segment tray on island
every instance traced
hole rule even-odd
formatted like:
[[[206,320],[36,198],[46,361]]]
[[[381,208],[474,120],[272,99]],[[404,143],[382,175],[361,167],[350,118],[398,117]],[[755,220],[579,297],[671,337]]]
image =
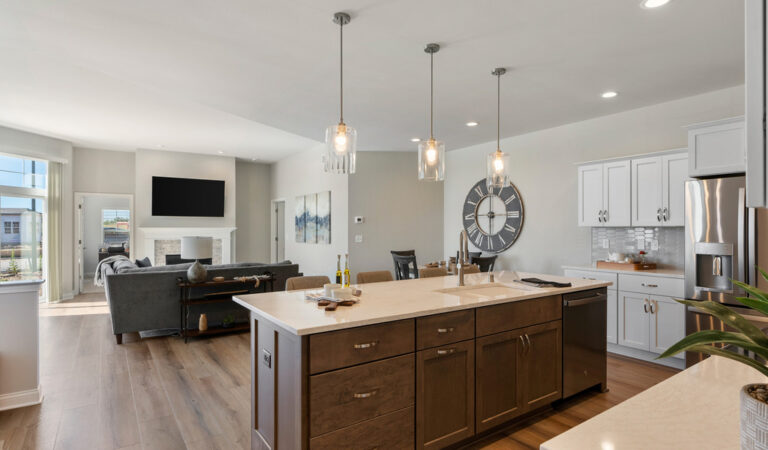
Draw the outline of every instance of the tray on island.
[[[656,263],[626,263],[606,261],[597,261],[596,268],[600,269],[619,270],[637,271],[648,270],[654,270],[657,268]]]

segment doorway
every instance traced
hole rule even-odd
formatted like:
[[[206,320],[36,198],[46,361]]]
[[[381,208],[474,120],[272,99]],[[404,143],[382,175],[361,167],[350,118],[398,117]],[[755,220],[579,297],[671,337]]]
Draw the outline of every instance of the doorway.
[[[95,273],[99,262],[105,258],[123,256],[130,259],[133,235],[133,196],[128,194],[102,194],[76,193],[75,198],[77,210],[76,221],[76,230],[77,236],[75,258],[79,293],[90,293],[103,291],[102,287],[95,286],[94,281]]]
[[[285,260],[285,200],[274,200],[272,203],[272,246],[271,250],[272,258],[272,262],[275,263]]]

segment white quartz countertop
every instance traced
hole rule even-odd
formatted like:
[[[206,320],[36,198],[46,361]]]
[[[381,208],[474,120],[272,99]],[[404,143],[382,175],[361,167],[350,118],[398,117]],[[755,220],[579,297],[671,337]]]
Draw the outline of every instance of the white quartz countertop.
[[[505,285],[511,289],[499,295],[480,296],[471,292],[472,287],[488,284],[488,273],[465,275],[466,288],[454,293],[446,293],[438,291],[457,287],[457,276],[438,277],[365,284],[358,286],[362,293],[359,303],[350,307],[339,307],[334,311],[327,311],[317,306],[316,302],[305,299],[305,291],[275,292],[234,296],[233,300],[264,318],[297,335],[305,335],[423,316],[496,304],[511,302],[608,286],[609,282],[549,275],[514,272],[495,272],[495,286]],[[549,281],[570,282],[574,285],[568,288],[536,288],[514,281],[520,278],[534,277]]]
[[[740,448],[740,389],[746,384],[766,382],[768,379],[755,370],[729,359],[714,356],[683,371],[544,443],[539,447],[544,450],[600,449],[604,450],[653,449],[697,450],[710,449],[726,450]]]
[[[632,275],[648,275],[672,278],[684,278],[684,270],[672,269],[638,270],[640,271],[630,270],[604,269],[591,266],[577,266],[567,265],[561,267],[565,270],[569,269],[574,270],[592,271],[601,272],[616,273]]]

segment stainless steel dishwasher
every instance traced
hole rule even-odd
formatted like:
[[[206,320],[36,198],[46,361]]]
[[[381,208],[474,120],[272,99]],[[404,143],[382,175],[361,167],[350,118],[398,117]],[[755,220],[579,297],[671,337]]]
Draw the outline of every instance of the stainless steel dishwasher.
[[[563,295],[563,398],[568,397],[594,386],[599,385],[602,391],[606,391],[606,381],[607,371],[606,353],[607,349],[606,336],[607,294],[606,288],[592,290]]]

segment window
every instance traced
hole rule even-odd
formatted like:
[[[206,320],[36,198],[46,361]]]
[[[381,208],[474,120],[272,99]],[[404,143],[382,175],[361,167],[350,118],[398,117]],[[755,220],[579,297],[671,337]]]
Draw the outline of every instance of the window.
[[[103,241],[106,246],[112,246],[123,245],[127,248],[129,247],[130,229],[130,213],[128,210],[108,209],[102,210],[102,223]]]
[[[4,233],[7,234],[19,234],[20,230],[20,222],[16,221],[8,221],[4,222]]]
[[[0,185],[6,186],[37,189],[46,189],[47,179],[47,163],[42,161],[30,160],[7,156],[0,155]]]

